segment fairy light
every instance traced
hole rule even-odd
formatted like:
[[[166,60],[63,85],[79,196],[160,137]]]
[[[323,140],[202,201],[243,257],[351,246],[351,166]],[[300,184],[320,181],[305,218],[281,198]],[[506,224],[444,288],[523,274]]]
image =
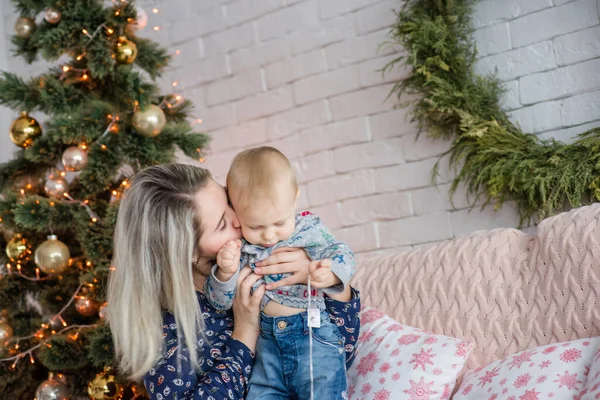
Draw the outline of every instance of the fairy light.
[[[91,267],[92,265],[93,264],[89,261],[87,261],[86,264],[86,266]]]
[[[63,66],[62,69],[64,72],[68,72],[70,69],[70,67],[68,66]]]
[[[155,8],[151,11],[155,14],[158,14],[159,12],[160,11],[156,8]]]
[[[88,79],[88,75],[87,74],[83,74],[82,78],[83,80],[87,80]]]
[[[172,85],[173,87],[177,87],[179,83],[179,81],[173,81]]]
[[[154,26],[153,29],[155,31],[160,31],[161,27],[160,29],[160,26]]]

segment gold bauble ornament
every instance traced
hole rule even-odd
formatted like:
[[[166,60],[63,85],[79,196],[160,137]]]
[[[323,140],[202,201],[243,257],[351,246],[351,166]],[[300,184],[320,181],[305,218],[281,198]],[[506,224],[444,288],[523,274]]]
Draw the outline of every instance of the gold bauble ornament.
[[[148,105],[145,109],[136,111],[133,115],[132,123],[136,131],[142,135],[148,137],[154,137],[160,134],[166,125],[166,118],[162,109],[155,105]]]
[[[106,302],[104,302],[100,307],[98,312],[99,316],[102,321],[106,322],[107,316],[107,309],[108,303]]]
[[[64,193],[68,192],[68,182],[62,177],[61,177],[59,173],[51,173],[45,183],[44,189],[47,196],[61,199],[65,198],[63,196]]]
[[[44,17],[47,22],[51,24],[56,24],[61,21],[62,15],[60,11],[53,7],[50,7],[45,10]]]
[[[20,117],[14,120],[10,128],[10,138],[13,143],[21,147],[26,148],[32,144],[34,139],[41,135],[42,131],[40,124],[35,119],[30,117],[27,112],[21,112]]]
[[[73,146],[66,149],[62,157],[62,162],[64,166],[67,171],[79,171],[87,166],[88,158],[87,152],[79,146]]]
[[[16,21],[14,26],[14,30],[17,36],[24,38],[29,38],[33,33],[36,29],[35,21],[31,18],[25,17],[19,17]]]
[[[49,378],[38,386],[35,396],[36,400],[68,400],[70,397],[68,386],[65,382],[53,376],[53,374],[49,372]]]
[[[5,345],[9,339],[13,336],[13,330],[11,326],[5,321],[0,321],[0,345]]]
[[[59,274],[63,272],[68,266],[70,256],[70,252],[67,246],[62,242],[58,240],[56,235],[49,235],[47,240],[40,244],[35,250],[34,259],[35,263],[40,269],[43,272],[50,275]]]
[[[75,302],[75,307],[78,313],[84,316],[91,316],[98,313],[100,305],[95,301],[87,297],[78,297]]]
[[[16,234],[8,243],[6,249],[6,253],[10,260],[14,262],[21,261],[28,258],[31,253],[31,246],[27,239],[23,237],[19,234]]]
[[[115,54],[116,61],[120,64],[130,64],[134,62],[137,56],[137,47],[135,43],[129,40],[124,36],[120,36],[118,39],[117,46]]]
[[[109,370],[105,370],[104,372],[97,374],[95,378],[88,384],[88,394],[91,400],[113,400],[120,399],[124,391],[123,385],[117,383],[115,375]]]

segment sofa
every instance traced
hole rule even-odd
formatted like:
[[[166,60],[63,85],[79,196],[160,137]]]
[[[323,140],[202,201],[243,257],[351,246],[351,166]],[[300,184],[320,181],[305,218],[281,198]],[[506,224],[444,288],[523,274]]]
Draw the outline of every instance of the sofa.
[[[377,308],[402,324],[475,343],[462,373],[458,375],[460,381],[464,371],[475,369],[525,349],[581,338],[600,336],[600,204],[594,204],[547,218],[540,223],[534,235],[515,229],[499,229],[476,232],[468,236],[409,251],[392,253],[361,260],[352,284],[361,291],[363,305]]]

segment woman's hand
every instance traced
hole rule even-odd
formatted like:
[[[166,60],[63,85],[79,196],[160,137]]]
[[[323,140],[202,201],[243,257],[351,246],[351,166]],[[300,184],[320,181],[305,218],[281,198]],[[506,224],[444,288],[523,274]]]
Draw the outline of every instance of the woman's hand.
[[[266,286],[266,289],[270,290],[289,285],[300,284],[308,284],[309,266],[311,261],[303,249],[299,248],[278,248],[266,259],[256,264],[255,273],[262,276],[265,275],[291,273],[292,275],[284,278],[276,282],[271,283]]]
[[[264,285],[262,285],[251,294],[251,288],[261,277],[253,273],[249,267],[244,267],[240,273],[236,288],[236,293],[232,307],[234,315],[234,328],[232,338],[238,340],[246,345],[251,351],[255,351],[256,344],[260,330],[259,316],[260,310],[260,304],[265,291]]]

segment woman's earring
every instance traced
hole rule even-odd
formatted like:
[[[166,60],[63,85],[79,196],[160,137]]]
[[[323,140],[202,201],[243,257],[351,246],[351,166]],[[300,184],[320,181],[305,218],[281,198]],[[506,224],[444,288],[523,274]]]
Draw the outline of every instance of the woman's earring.
[[[192,258],[192,265],[195,266],[198,262],[198,256],[194,255]]]

